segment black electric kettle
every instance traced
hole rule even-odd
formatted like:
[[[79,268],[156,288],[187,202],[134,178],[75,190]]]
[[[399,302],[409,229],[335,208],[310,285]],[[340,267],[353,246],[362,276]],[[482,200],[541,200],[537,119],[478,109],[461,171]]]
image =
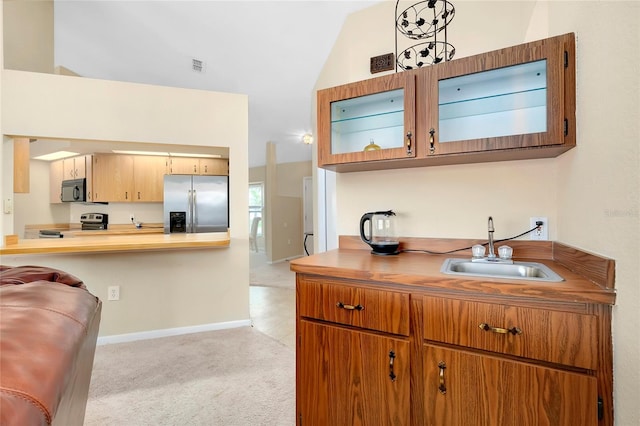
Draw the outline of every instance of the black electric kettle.
[[[372,249],[371,253],[378,255],[391,255],[398,254],[399,241],[395,232],[395,213],[390,210],[386,211],[382,211],[365,213],[361,218],[360,223],[360,235],[362,240],[369,245]],[[365,230],[366,227],[368,232]]]

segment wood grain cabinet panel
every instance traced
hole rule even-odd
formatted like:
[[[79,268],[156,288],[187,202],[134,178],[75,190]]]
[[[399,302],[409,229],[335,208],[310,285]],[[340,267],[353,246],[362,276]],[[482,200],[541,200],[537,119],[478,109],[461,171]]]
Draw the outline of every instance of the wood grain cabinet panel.
[[[133,156],[127,155],[95,154],[93,157],[93,201],[98,202],[130,202],[133,198],[133,182],[134,178],[133,165]]]
[[[195,175],[199,174],[199,158],[181,157],[171,157],[169,160],[169,167],[168,174],[180,174]]]
[[[50,199],[50,203],[55,204],[62,204],[61,198],[62,198],[61,190],[62,186],[62,182],[64,179],[64,160],[57,160],[50,163],[49,167]]]
[[[211,175],[224,176],[229,174],[229,165],[227,159],[205,158],[199,158],[199,175]]]
[[[299,345],[297,349],[297,367],[298,387],[305,390],[298,393],[298,424],[323,426],[330,425],[408,425],[410,416],[410,386],[409,341],[303,320],[299,323]]]
[[[335,171],[344,172],[555,157],[576,146],[576,69],[575,34],[569,33],[416,69],[320,90],[317,94],[318,166]]]
[[[134,185],[132,202],[162,202],[164,194],[164,185],[163,181],[167,166],[167,158],[160,156],[134,156],[134,161],[133,165],[134,177],[133,181]]]
[[[390,333],[407,336],[409,335],[409,293],[367,289],[351,286],[344,286],[335,281],[328,280],[318,281],[311,279],[301,280],[298,285],[299,315],[305,317],[354,326],[365,329],[377,330]]]
[[[593,315],[588,315],[544,309],[527,308],[507,305],[473,302],[462,300],[424,296],[424,336],[427,340],[480,349],[494,352],[595,370],[598,366],[597,361],[598,336],[597,331],[597,318]]]
[[[551,425],[560,426],[597,425],[597,387],[596,378],[589,375],[463,351],[428,345],[424,345],[424,401],[426,424],[448,426],[509,426],[528,426]]]

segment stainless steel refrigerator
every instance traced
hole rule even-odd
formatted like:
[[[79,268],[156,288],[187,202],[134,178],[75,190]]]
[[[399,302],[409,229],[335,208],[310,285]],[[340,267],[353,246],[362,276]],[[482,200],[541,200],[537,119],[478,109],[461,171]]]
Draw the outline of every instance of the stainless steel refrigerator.
[[[192,233],[215,232],[226,232],[229,226],[229,210],[228,201],[229,197],[228,176],[168,175],[164,175],[164,233]]]

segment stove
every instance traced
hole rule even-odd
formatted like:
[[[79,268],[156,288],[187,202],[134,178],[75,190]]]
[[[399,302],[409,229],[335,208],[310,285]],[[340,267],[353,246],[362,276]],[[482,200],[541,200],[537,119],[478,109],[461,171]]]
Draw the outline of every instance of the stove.
[[[80,216],[81,228],[83,230],[106,230],[108,227],[108,215],[101,213],[85,213]]]

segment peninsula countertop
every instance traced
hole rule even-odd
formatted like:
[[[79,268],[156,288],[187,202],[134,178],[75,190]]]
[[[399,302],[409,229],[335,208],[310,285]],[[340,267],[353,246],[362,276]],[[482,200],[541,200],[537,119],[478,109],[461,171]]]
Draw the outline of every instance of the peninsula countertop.
[[[111,235],[107,234],[77,238],[61,238],[21,239],[13,244],[4,244],[0,249],[0,255],[37,254],[78,253],[119,252],[161,250],[222,248],[230,245],[230,236],[228,232],[219,232],[217,233],[175,233],[171,234],[153,233],[147,233],[120,235]]]

